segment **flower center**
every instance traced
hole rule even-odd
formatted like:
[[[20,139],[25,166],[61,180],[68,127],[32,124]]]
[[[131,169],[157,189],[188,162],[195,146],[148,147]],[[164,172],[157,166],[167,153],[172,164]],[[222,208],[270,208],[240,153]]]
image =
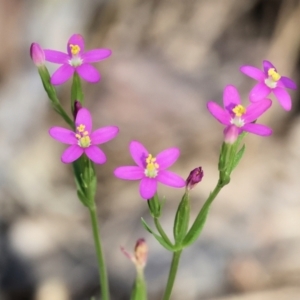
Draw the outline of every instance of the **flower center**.
[[[155,178],[158,174],[158,170],[159,166],[156,162],[156,158],[155,159],[150,153],[146,159],[146,167],[144,173],[147,177],[151,178]]]
[[[240,105],[236,105],[232,110],[232,111],[234,115],[235,116],[231,119],[230,123],[238,127],[240,127],[244,126],[245,122],[244,121],[241,117],[246,113],[246,108],[243,106],[239,104]]]
[[[265,79],[265,83],[268,87],[272,88],[276,88],[278,80],[279,81],[281,77],[281,76],[274,68],[270,68],[268,71],[268,78]]]
[[[76,127],[76,135],[75,135],[78,141],[78,145],[83,148],[86,148],[90,146],[91,144],[91,139],[90,139],[88,131],[85,130],[86,125],[80,124],[80,125]]]
[[[80,66],[81,65],[83,61],[79,54],[80,50],[81,50],[79,46],[78,45],[70,44],[69,43],[70,50],[72,54],[72,58],[69,60],[69,64],[74,67]]]

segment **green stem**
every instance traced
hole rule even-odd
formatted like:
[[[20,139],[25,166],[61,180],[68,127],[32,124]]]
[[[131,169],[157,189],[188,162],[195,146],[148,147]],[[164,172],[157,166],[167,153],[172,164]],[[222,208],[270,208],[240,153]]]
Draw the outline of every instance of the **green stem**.
[[[172,243],[166,234],[161,225],[157,217],[156,219],[154,216],[154,222],[157,229],[160,234],[164,240],[170,244],[171,246],[172,244]]]
[[[93,232],[94,241],[95,245],[98,266],[100,278],[101,298],[103,300],[109,300],[109,287],[108,283],[107,272],[105,263],[104,256],[101,243],[99,229],[98,223],[96,206],[92,204],[89,208]]]
[[[180,258],[182,251],[181,249],[180,251],[174,252],[173,255],[172,261],[169,273],[167,285],[162,299],[165,300],[169,300],[171,295],[173,286],[175,281],[176,276]]]

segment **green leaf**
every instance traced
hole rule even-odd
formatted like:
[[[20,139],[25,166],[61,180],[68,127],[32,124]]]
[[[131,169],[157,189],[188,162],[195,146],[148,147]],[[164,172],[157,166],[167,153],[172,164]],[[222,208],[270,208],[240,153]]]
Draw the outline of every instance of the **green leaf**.
[[[174,246],[166,241],[159,235],[155,233],[154,232],[149,226],[143,218],[141,218],[142,224],[147,231],[154,236],[159,243],[166,249],[172,252],[175,250]]]
[[[173,231],[174,237],[176,244],[180,244],[184,238],[187,232],[189,223],[190,213],[190,205],[189,196],[187,192],[183,195],[183,196],[181,201],[178,207],[175,218],[174,223]]]

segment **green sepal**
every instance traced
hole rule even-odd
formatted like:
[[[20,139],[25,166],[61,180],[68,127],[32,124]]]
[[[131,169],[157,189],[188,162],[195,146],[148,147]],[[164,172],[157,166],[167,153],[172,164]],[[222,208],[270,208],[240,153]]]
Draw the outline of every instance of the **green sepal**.
[[[84,95],[82,91],[81,81],[79,76],[76,71],[73,76],[73,78],[71,90],[71,107],[72,113],[74,110],[74,106],[75,100],[79,101],[83,107],[84,97]]]
[[[166,249],[172,252],[174,252],[175,249],[173,245],[164,240],[161,236],[155,233],[149,226],[143,218],[141,218],[142,224],[145,229],[156,238],[157,241]]]
[[[88,207],[88,200],[82,191],[83,190],[77,189],[77,196],[80,201],[81,201],[84,206]]]
[[[137,274],[135,282],[133,286],[130,298],[130,300],[147,300],[147,294],[146,283],[143,274],[143,270],[137,270]]]
[[[174,222],[173,232],[176,245],[181,244],[181,243],[185,236],[187,232],[189,224],[190,212],[190,205],[189,196],[188,192],[185,192],[179,205],[176,214]]]
[[[161,214],[162,210],[162,206],[157,194],[155,194],[151,199],[147,200],[147,202],[151,216],[154,218],[159,218]]]
[[[235,155],[233,158],[233,161],[231,167],[230,173],[234,170],[239,163],[244,154],[245,150],[245,143],[241,148]]]

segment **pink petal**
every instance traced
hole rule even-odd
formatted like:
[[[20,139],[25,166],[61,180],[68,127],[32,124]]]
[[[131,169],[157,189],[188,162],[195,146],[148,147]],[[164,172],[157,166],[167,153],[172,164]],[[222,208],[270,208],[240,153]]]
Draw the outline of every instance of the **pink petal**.
[[[78,34],[73,34],[69,39],[67,45],[67,51],[70,57],[74,56],[72,55],[70,45],[78,45],[80,49],[79,54],[81,55],[84,51],[84,39],[82,35]]]
[[[260,116],[272,105],[272,101],[268,99],[262,99],[261,101],[257,102],[251,104],[247,107],[246,112],[243,117],[243,118],[247,124],[248,123],[252,122],[255,120]]]
[[[84,63],[90,63],[97,62],[109,57],[112,53],[113,52],[109,49],[95,49],[86,52],[81,55],[82,60],[83,58]]]
[[[291,79],[287,77],[283,76],[280,78],[280,82],[284,85],[284,87],[291,89],[297,89],[297,86],[295,82]]]
[[[160,171],[155,179],[160,182],[168,186],[179,188],[184,187],[186,183],[185,180],[178,175],[170,171],[165,170],[161,170],[163,171]]]
[[[115,169],[114,174],[117,177],[121,179],[130,180],[139,180],[146,176],[144,174],[144,169],[137,166],[122,166],[124,167],[119,167]]]
[[[283,109],[287,111],[291,110],[292,104],[291,98],[287,91],[283,88],[276,87],[278,88],[273,89],[273,92],[276,97],[278,100],[280,104],[283,108]]]
[[[140,183],[140,187],[139,188],[141,197],[146,200],[151,198],[155,195],[157,188],[157,182],[155,179],[146,177],[142,179]]]
[[[259,82],[258,84],[253,87],[249,94],[249,98],[251,102],[256,102],[261,100],[265,98],[270,94],[271,90],[264,82]]]
[[[217,103],[210,101],[207,103],[207,107],[210,113],[221,123],[225,125],[229,125],[230,124],[230,120],[231,118],[229,113],[221,108]]]
[[[159,153],[156,157],[156,162],[157,162],[159,166],[159,170],[163,170],[169,167],[175,163],[178,158],[180,154],[180,150],[177,148],[169,148]]]
[[[60,142],[67,144],[77,144],[77,138],[75,137],[75,133],[72,131],[71,130],[60,127],[52,127],[51,129],[50,127],[49,133],[51,137]]]
[[[101,144],[105,143],[114,138],[115,138],[119,131],[119,128],[115,126],[110,126],[106,127],[100,128],[94,131],[90,136],[92,143],[98,145],[96,144]]]
[[[91,134],[92,128],[92,118],[90,113],[88,109],[84,108],[82,108],[78,111],[75,122],[76,127],[77,127],[81,125],[85,125],[85,130],[88,131],[89,134]]]
[[[49,49],[45,50],[44,49],[45,59],[45,60],[54,63],[63,64],[67,64],[68,62],[69,56],[67,54],[60,51],[52,50],[47,50]]]
[[[77,67],[76,70],[80,77],[89,82],[94,83],[98,82],[100,79],[100,74],[96,68],[91,65],[83,63],[83,64]]]
[[[231,111],[233,107],[241,103],[241,101],[240,96],[236,87],[232,85],[227,85],[224,89],[223,96],[223,100],[224,108],[227,109],[229,108],[230,112]]]
[[[62,155],[61,160],[64,163],[70,163],[78,159],[84,152],[83,148],[77,145],[72,145],[65,150]]]
[[[255,67],[251,66],[242,66],[240,69],[241,72],[250,77],[254,79],[259,81],[263,81],[266,77],[265,73],[259,69]]]
[[[98,164],[102,164],[106,162],[106,157],[103,151],[98,147],[94,145],[89,146],[91,147],[85,148],[84,147],[84,151],[88,158],[94,162],[94,163]]]
[[[245,124],[242,128],[244,131],[258,135],[263,136],[268,136],[272,134],[272,129],[264,125],[252,123],[247,123],[249,124]]]
[[[140,143],[136,141],[133,141],[130,143],[129,150],[133,159],[138,166],[144,169],[146,165],[146,163],[145,161],[149,154],[149,153],[145,147]]]
[[[60,66],[53,74],[51,78],[51,82],[53,85],[57,85],[62,84],[68,80],[73,74],[74,72],[74,68],[71,66],[67,64],[63,64],[65,65]]]
[[[276,69],[272,63],[270,61],[264,60],[263,63],[263,68],[266,75],[268,75],[268,71],[270,68],[274,68],[276,72]]]

